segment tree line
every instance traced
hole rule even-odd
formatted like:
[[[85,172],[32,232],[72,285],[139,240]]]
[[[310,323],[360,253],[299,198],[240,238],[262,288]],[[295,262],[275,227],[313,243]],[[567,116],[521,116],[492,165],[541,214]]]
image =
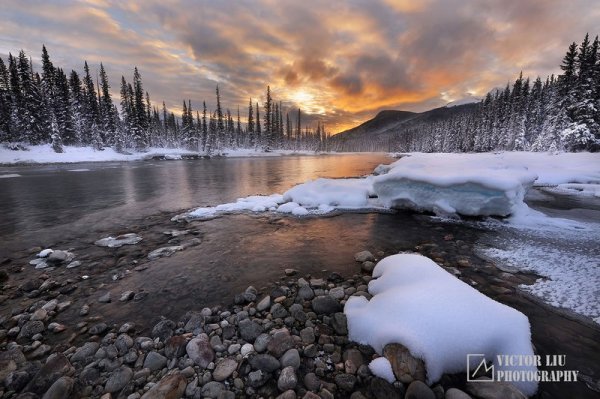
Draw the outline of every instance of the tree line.
[[[345,139],[343,134],[334,136],[329,146],[335,150],[355,151],[359,150],[380,151],[463,152],[482,152],[500,150],[552,151],[556,150],[575,151],[600,151],[600,58],[599,41],[597,36],[592,42],[587,34],[581,44],[571,43],[562,61],[561,68],[563,72],[558,76],[551,76],[544,80],[538,77],[533,82],[521,75],[512,83],[500,90],[495,90],[487,94],[484,100],[475,106],[464,106],[464,112],[448,112],[445,118],[417,118],[373,139],[368,137]]]
[[[113,101],[108,77],[102,62],[95,80],[85,60],[82,77],[75,69],[67,75],[63,69],[54,65],[45,46],[42,46],[41,73],[34,70],[32,61],[22,49],[16,57],[9,53],[7,64],[0,56],[0,142],[14,149],[24,148],[20,143],[35,145],[50,143],[56,152],[63,152],[63,145],[91,146],[98,151],[110,146],[119,152],[144,151],[150,147],[183,148],[208,154],[221,153],[227,149],[248,148],[266,151],[277,149],[304,150],[327,150],[330,135],[319,121],[316,128],[303,122],[300,108],[290,110],[274,99],[268,85],[262,108],[257,101],[249,100],[246,117],[246,123],[242,123],[239,106],[235,115],[228,109],[223,110],[218,85],[216,89],[216,109],[208,110],[204,100],[201,109],[193,109],[191,100],[183,100],[183,113],[177,117],[163,102],[161,107],[151,102],[149,93],[144,90],[141,75],[136,66],[133,72],[131,83],[121,76],[119,110]]]

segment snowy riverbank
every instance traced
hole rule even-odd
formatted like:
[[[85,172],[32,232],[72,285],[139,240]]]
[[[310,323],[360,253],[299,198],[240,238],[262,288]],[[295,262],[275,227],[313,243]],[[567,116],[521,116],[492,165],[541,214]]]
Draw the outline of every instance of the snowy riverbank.
[[[44,145],[28,146],[28,151],[18,150],[12,150],[0,145],[0,164],[9,165],[64,163],[97,162],[132,161],[136,161],[156,158],[175,159],[202,157],[207,156],[204,153],[174,148],[149,148],[146,152],[120,153],[111,148],[98,151],[90,147],[64,146],[64,153],[56,153],[50,144]],[[269,152],[259,151],[251,149],[228,149],[218,155],[229,157],[278,156],[287,155],[314,155],[315,151],[276,150]]]

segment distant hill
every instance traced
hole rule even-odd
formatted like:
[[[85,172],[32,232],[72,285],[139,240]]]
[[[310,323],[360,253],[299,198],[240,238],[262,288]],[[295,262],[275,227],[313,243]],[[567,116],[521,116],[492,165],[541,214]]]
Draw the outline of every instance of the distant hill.
[[[330,142],[330,149],[338,151],[395,151],[395,143],[404,132],[415,132],[433,122],[448,120],[458,114],[473,112],[477,108],[477,103],[471,102],[466,104],[452,105],[434,109],[420,113],[395,110],[385,110],[380,112],[373,118],[353,128],[346,130],[331,137]]]

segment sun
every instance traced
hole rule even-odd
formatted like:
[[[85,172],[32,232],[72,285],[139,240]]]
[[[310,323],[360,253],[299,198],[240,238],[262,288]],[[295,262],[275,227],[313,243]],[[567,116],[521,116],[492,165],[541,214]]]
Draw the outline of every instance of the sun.
[[[292,93],[290,97],[296,104],[301,105],[306,105],[311,104],[314,100],[314,96],[310,93],[302,89]]]

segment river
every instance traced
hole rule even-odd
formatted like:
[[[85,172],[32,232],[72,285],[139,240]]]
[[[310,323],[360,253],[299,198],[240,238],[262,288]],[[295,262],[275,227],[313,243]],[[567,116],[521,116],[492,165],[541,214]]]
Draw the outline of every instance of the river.
[[[93,314],[118,323],[133,321],[147,332],[163,315],[176,320],[188,310],[217,305],[229,305],[233,296],[251,284],[262,290],[283,276],[284,268],[295,268],[302,275],[324,276],[333,271],[349,277],[361,270],[353,260],[353,254],[366,248],[381,257],[402,251],[418,251],[447,266],[458,267],[462,278],[486,294],[523,312],[530,318],[534,345],[541,354],[566,354],[569,368],[577,369],[594,385],[600,378],[600,331],[594,323],[583,322],[572,314],[555,310],[516,288],[520,284],[532,284],[537,276],[525,273],[506,274],[478,252],[481,246],[492,246],[530,236],[517,231],[491,227],[478,222],[460,223],[405,211],[388,214],[372,213],[350,213],[326,217],[295,218],[279,214],[233,215],[181,225],[170,221],[172,216],[190,208],[228,202],[247,195],[280,193],[300,182],[319,177],[348,177],[369,174],[379,164],[394,161],[383,154],[293,156],[246,158],[218,158],[197,160],[102,163],[0,167],[0,175],[19,175],[0,179],[0,262],[11,271],[12,285],[17,286],[27,280],[33,267],[27,264],[36,250],[47,247],[72,250],[83,265],[69,270],[62,268],[50,272],[57,278],[77,280],[77,290],[69,296],[74,305],[57,316],[57,321],[69,324],[79,320],[78,311],[83,304],[92,304]],[[598,201],[574,200],[538,194],[529,196],[529,204],[559,216],[582,220],[598,217]],[[169,238],[162,232],[174,229],[190,229],[202,244],[168,257],[146,263],[146,255],[152,250],[167,244]],[[596,397],[597,393],[578,383],[539,386],[545,397]],[[134,231],[144,238],[140,244],[110,250],[92,245],[96,239]],[[125,289],[144,294],[144,300],[109,304],[98,304],[96,298],[108,290],[117,298]],[[9,312],[13,304],[9,301],[0,305],[2,313]],[[568,250],[568,244],[557,242]],[[81,281],[83,273],[90,278]],[[590,255],[598,248],[590,247]]]

